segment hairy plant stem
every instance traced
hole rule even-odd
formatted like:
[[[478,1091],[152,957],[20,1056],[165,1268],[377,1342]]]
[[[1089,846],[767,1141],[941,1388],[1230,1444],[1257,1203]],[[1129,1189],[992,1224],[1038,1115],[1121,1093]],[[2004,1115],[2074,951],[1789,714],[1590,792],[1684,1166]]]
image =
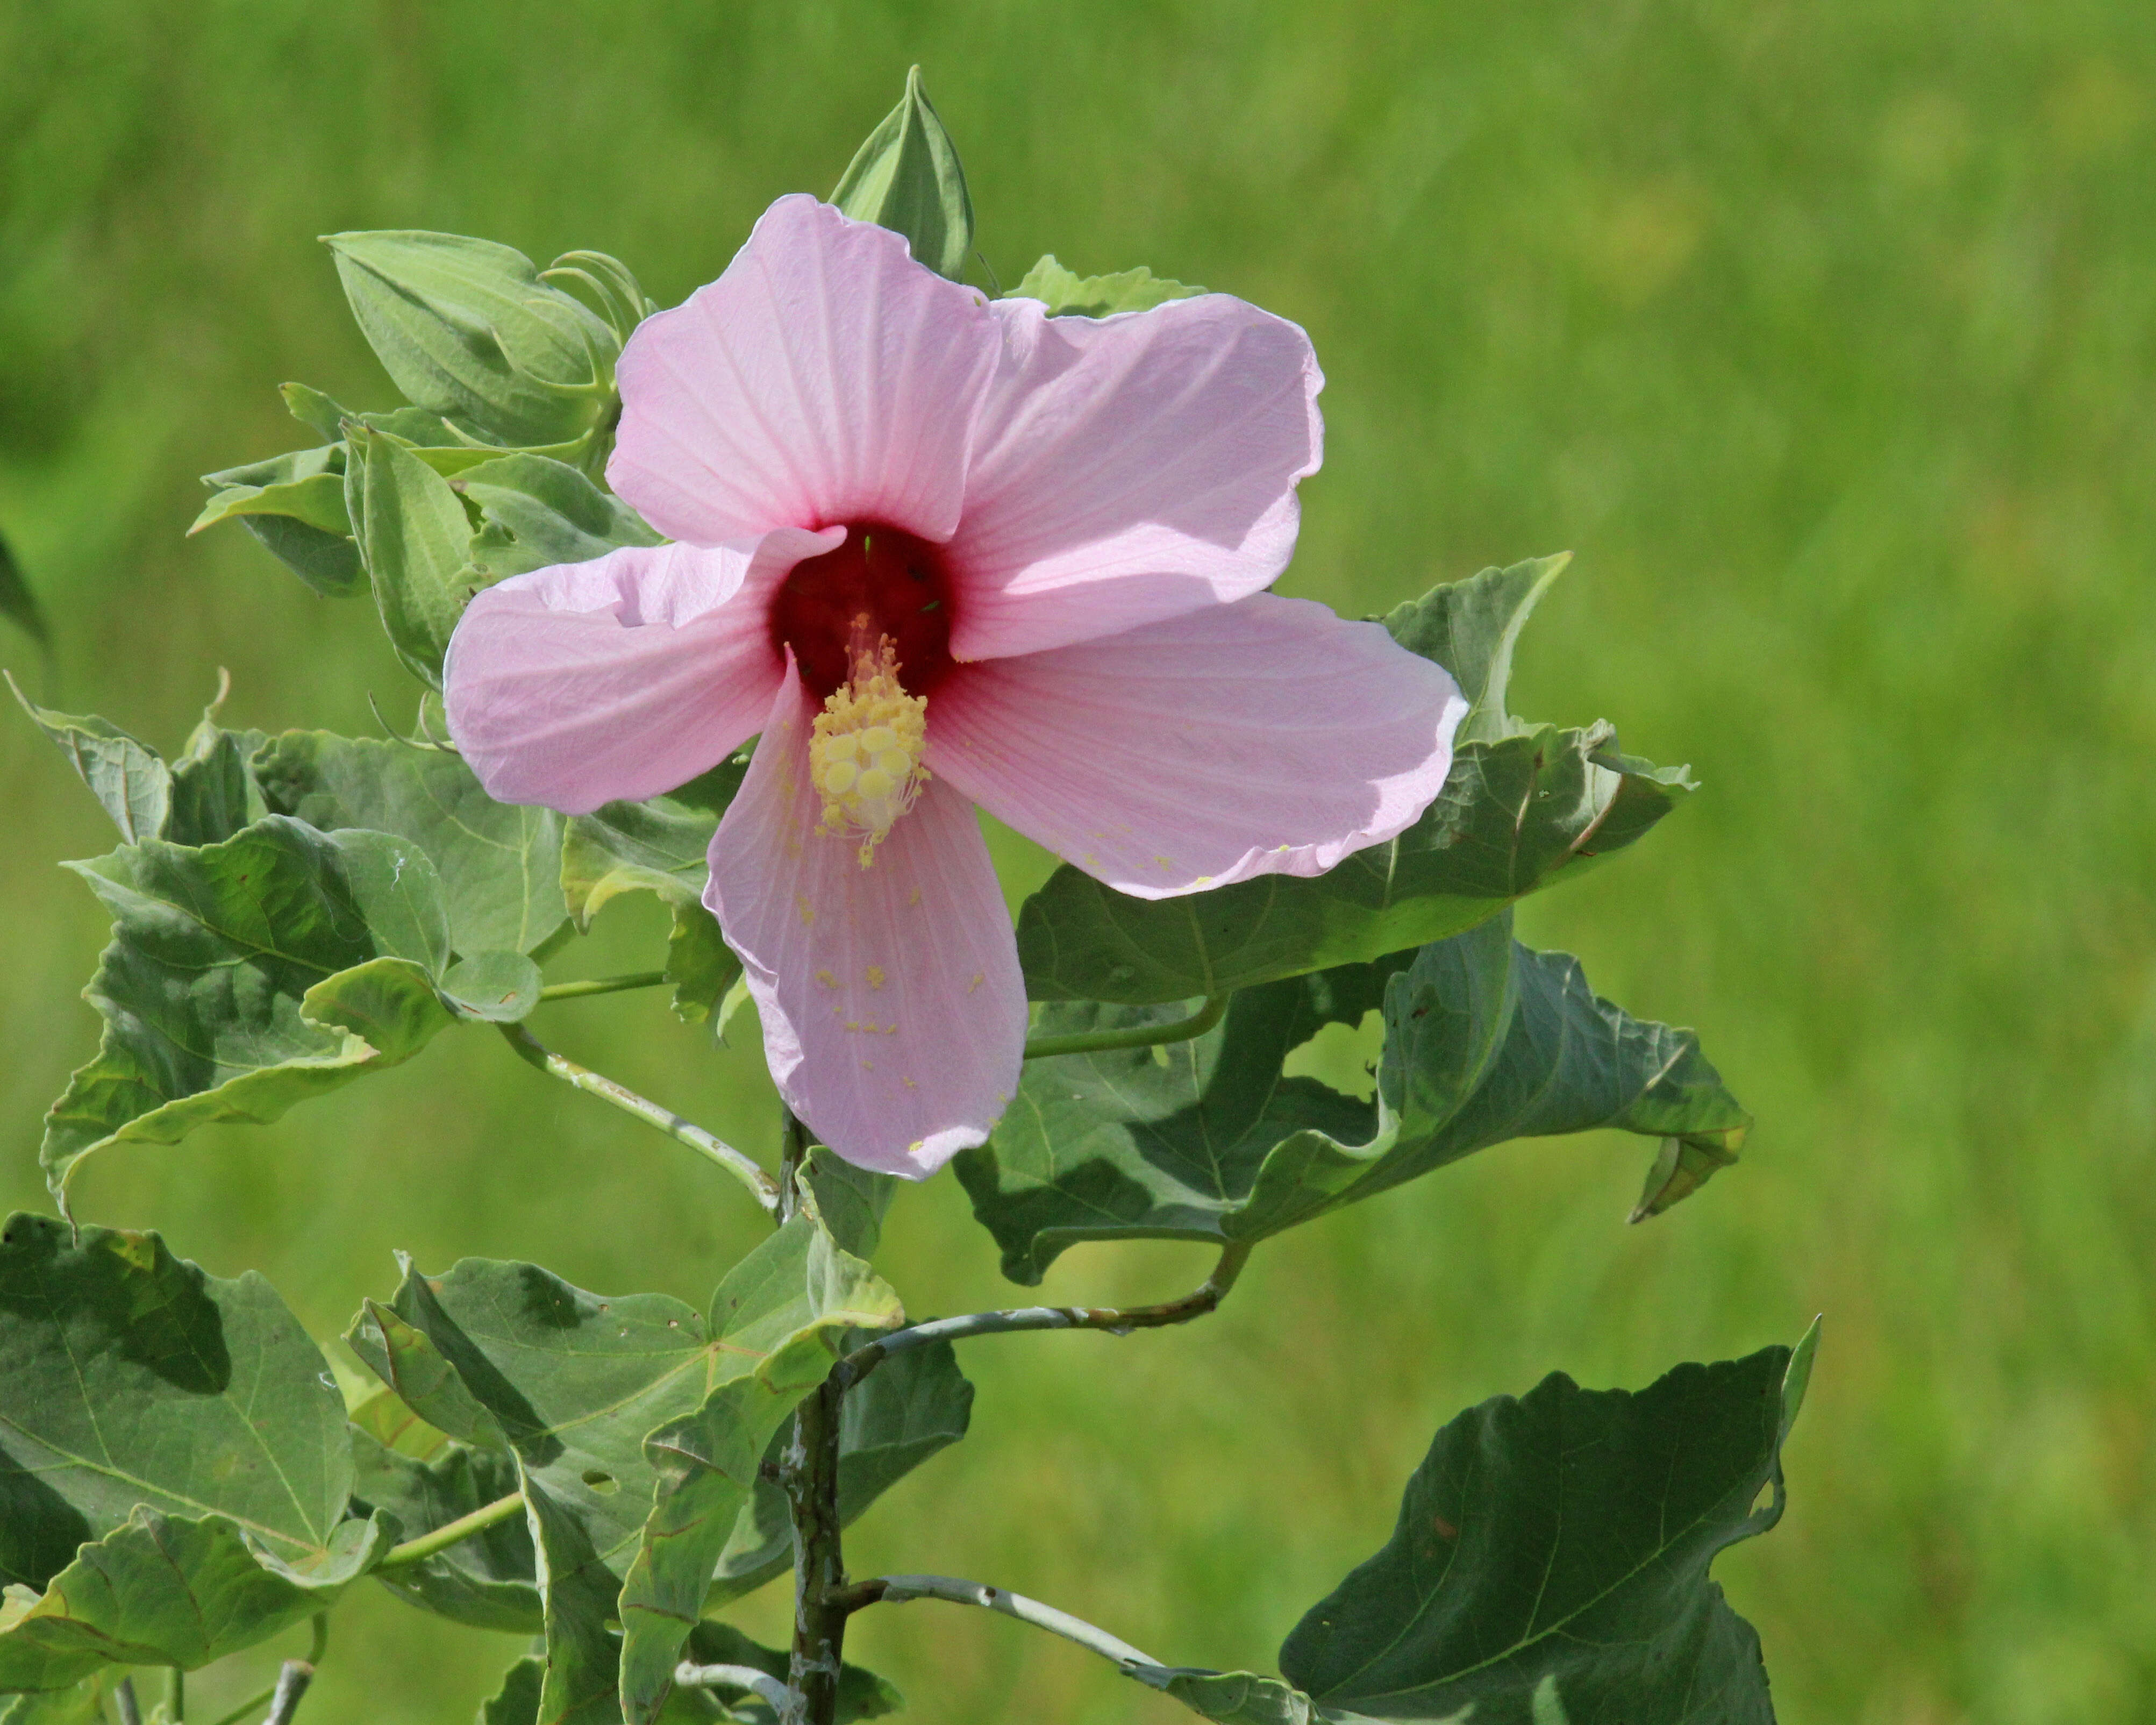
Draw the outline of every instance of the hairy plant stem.
[[[805,1396],[796,1409],[791,1442],[782,1461],[781,1474],[793,1523],[796,1579],[796,1613],[789,1671],[790,1715],[782,1714],[781,1725],[834,1725],[846,1620],[842,1539],[837,1496],[842,1390],[829,1380]]]
[[[538,1070],[607,1101],[706,1157],[742,1183],[766,1211],[779,1208],[782,1188],[753,1159],[702,1128],[612,1080],[548,1050],[521,1024],[500,1024],[495,1026],[517,1055]]]
[[[314,1676],[314,1667],[310,1662],[290,1659],[283,1663],[273,1697],[272,1707],[264,1725],[290,1725]]]
[[[479,1532],[523,1513],[525,1504],[521,1493],[513,1493],[486,1505],[434,1530],[393,1547],[377,1567],[377,1573],[392,1571],[418,1563]]]
[[[855,1350],[836,1363],[829,1380],[843,1394],[886,1358],[925,1346],[987,1335],[1036,1330],[1090,1329],[1122,1335],[1137,1329],[1176,1326],[1213,1312],[1234,1285],[1252,1251],[1251,1245],[1237,1242],[1225,1245],[1212,1274],[1198,1288],[1176,1300],[1155,1305],[1119,1308],[1034,1307],[989,1312],[934,1320],[901,1328]]]
[[[1167,1045],[1197,1038],[1216,1026],[1227,1012],[1233,991],[1208,997],[1195,1014],[1167,1024],[1037,1038],[1024,1045],[1024,1058],[1029,1060],[1067,1055]]]
[[[934,1599],[995,1610],[1059,1635],[1113,1661],[1127,1672],[1135,1667],[1158,1667],[1163,1663],[1093,1625],[1027,1597],[970,1580],[937,1575],[894,1575],[871,1579],[848,1588],[839,1597],[848,1610],[856,1610],[879,1601],[895,1604],[921,1599]]]
[[[542,1003],[599,995],[664,985],[669,980],[665,971],[660,970],[572,981],[542,987],[537,998]]]

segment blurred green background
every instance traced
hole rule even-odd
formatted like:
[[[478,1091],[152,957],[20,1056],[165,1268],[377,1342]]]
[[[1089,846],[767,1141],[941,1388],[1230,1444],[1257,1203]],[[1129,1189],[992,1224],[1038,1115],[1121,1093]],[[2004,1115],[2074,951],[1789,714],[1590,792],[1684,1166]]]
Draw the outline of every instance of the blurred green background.
[[[773,196],[829,188],[916,59],[967,159],[985,254],[1007,284],[1045,249],[1085,272],[1140,264],[1246,296],[1306,325],[1327,370],[1329,447],[1286,588],[1363,614],[1477,567],[1569,546],[1579,557],[1528,635],[1514,706],[1538,719],[1616,719],[1630,748],[1695,764],[1706,793],[1623,861],[1524,907],[1526,937],[1579,952],[1597,985],[1639,1013],[1690,1023],[1761,1122],[1745,1163],[1662,1220],[1624,1227],[1650,1146],[1608,1137],[1508,1147],[1269,1245],[1218,1318],[1161,1335],[1003,1337],[967,1355],[982,1392],[973,1437],[903,1486],[850,1540],[853,1566],[970,1574],[1046,1596],[1178,1662],[1264,1666],[1296,1616],[1389,1532],[1401,1484],[1445,1417],[1556,1368],[1617,1385],[1828,1326],[1781,1528],[1717,1570],[1763,1636],[1784,1720],[1881,1725],[2156,1720],[2156,9],[2070,0],[1630,0],[1526,3],[637,4],[0,0],[0,523],[60,636],[54,698],[173,747],[227,665],[232,723],[371,732],[370,691],[401,719],[413,697],[367,608],[316,600],[235,526],[185,542],[201,473],[303,443],[274,388],[297,377],[362,407],[393,405],[314,235],[404,225],[620,254],[665,304],[716,275]],[[736,1189],[685,1153],[465,1032],[282,1123],[103,1156],[77,1186],[90,1219],[152,1227],[221,1275],[260,1266],[323,1336],[394,1279],[390,1250],[530,1257],[591,1288],[702,1293],[759,1230]],[[27,721],[4,722],[3,1197],[38,1209],[38,1117],[95,1038],[78,993],[104,937],[90,895],[51,865],[110,847],[103,816]],[[990,1615],[922,1604],[857,1618],[852,1648],[910,1691],[921,1721],[1159,1722],[1184,1716],[1072,1649]],[[306,1717],[319,1724],[466,1720],[515,1645],[444,1627],[379,1593],[347,1604]],[[541,1034],[769,1155],[774,1109],[753,1048],[714,1051],[650,995],[548,1006]],[[920,1313],[1005,1302],[990,1248],[948,1176],[900,1197],[884,1266]],[[1094,1302],[1178,1292],[1203,1269],[1196,1254],[1132,1246],[1066,1257],[1048,1291]],[[649,905],[621,905],[556,973],[639,967],[656,932]],[[202,1717],[252,1685],[253,1667],[198,1680]],[[749,1627],[783,1633],[775,1589],[744,1608]],[[1012,847],[1014,891],[1042,867]]]

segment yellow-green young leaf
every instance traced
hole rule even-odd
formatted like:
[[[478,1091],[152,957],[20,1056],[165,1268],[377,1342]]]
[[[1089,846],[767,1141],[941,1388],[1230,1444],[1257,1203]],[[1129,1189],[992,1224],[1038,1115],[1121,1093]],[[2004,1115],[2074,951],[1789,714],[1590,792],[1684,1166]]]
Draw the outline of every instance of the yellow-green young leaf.
[[[254,770],[269,809],[326,831],[362,827],[409,839],[427,855],[441,881],[452,947],[461,954],[499,951],[545,954],[563,934],[567,911],[555,858],[562,842],[563,819],[551,810],[495,803],[459,756],[395,742],[347,738],[321,732],[291,732],[265,740],[254,757]]]
[[[615,331],[578,300],[542,280],[529,260],[509,247],[473,239],[415,231],[381,231],[326,236],[354,315],[392,380],[414,406],[446,418],[484,441],[510,448],[553,444],[582,437],[612,417],[612,366],[620,347]]]
[[[1268,875],[1183,898],[1148,901],[1126,897],[1070,865],[1060,867],[1021,909],[1017,937],[1030,999],[1150,1004],[1207,995],[1378,957],[1464,932],[1527,894],[1582,874],[1591,863],[1635,843],[1693,788],[1687,773],[1623,755],[1607,723],[1576,730],[1522,724],[1505,713],[1504,696],[1514,642],[1529,609],[1563,564],[1553,557],[1444,586],[1383,619],[1401,644],[1445,665],[1473,704],[1445,788],[1420,819],[1395,839],[1361,850],[1317,878]]]
[[[1097,318],[1124,312],[1143,311],[1172,300],[1203,295],[1207,290],[1155,275],[1145,266],[1107,275],[1082,278],[1062,265],[1052,254],[1042,256],[1007,297],[1024,297],[1043,301],[1050,316],[1074,316]]]
[[[1585,1390],[1557,1373],[1522,1398],[1499,1397],[1460,1415],[1442,1430],[1407,1488],[1392,1539],[1306,1615],[1281,1650],[1281,1671],[1326,1719],[1427,1720],[1466,1716],[1507,1725],[1622,1718],[1632,1725],[1771,1725],[1774,1717],[1758,1638],[1707,1577],[1710,1563],[1726,1547],[1771,1529],[1783,1512],[1782,1445],[1792,1354],[1779,1346],[1735,1362],[1681,1365],[1640,1392]]]
[[[83,1156],[118,1141],[176,1143],[196,1126],[214,1121],[274,1121],[295,1102],[409,1057],[453,1019],[435,992],[449,954],[440,886],[424,851],[386,833],[352,831],[326,834],[284,816],[270,816],[223,843],[195,848],[151,839],[71,867],[88,881],[114,916],[114,937],[85,994],[106,1020],[98,1056],[77,1073],[48,1117],[41,1157],[52,1189],[59,1194]]]
[[[451,634],[470,598],[482,583],[470,564],[472,526],[451,484],[408,449],[377,431],[362,429],[352,445],[360,505],[354,516],[360,547],[385,629],[404,665],[431,687],[440,689],[443,658]]]
[[[1636,1019],[1592,993],[1576,959],[1517,945],[1507,915],[1442,943],[1240,992],[1219,1026],[1192,1041],[1030,1061],[1016,1100],[986,1146],[962,1153],[956,1166],[979,1217],[1003,1246],[1004,1274],[1034,1284],[1060,1252],[1082,1241],[1132,1237],[1187,1238],[1217,1244],[1261,1239],[1512,1138],[1614,1128],[1697,1146],[1700,1168],[1732,1162],[1750,1122],[1687,1031]],[[1283,1077],[1286,1058],[1327,1024],[1358,1024],[1370,1010],[1382,1010],[1386,1034],[1374,1099],[1360,1101],[1309,1077]],[[1047,1008],[1039,1029],[1056,1034],[1163,1022],[1188,1009],[1120,1009],[1091,1004]]]
[[[973,243],[973,213],[957,150],[930,102],[917,66],[910,69],[903,98],[863,143],[831,196],[830,202],[848,216],[903,234],[916,261],[952,280],[960,280]]]

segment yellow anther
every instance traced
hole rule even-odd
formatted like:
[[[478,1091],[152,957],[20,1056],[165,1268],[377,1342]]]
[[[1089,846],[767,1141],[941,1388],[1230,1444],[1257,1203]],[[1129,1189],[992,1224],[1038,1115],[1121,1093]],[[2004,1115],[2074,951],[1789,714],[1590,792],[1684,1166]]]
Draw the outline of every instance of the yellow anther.
[[[831,694],[814,721],[810,748],[810,778],[822,800],[821,829],[832,834],[859,835],[860,866],[870,867],[875,846],[913,804],[928,776],[921,761],[925,752],[925,697],[908,694],[899,682],[895,649],[886,635],[872,649],[857,646],[850,680]]]

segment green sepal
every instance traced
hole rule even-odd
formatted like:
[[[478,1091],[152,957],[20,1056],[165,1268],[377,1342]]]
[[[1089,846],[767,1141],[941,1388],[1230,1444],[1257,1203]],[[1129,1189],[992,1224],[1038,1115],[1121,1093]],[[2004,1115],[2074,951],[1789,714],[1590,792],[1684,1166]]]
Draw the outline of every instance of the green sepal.
[[[962,1153],[955,1166],[981,1219],[1003,1246],[1004,1274],[1031,1285],[1064,1249],[1084,1241],[1137,1236],[1253,1242],[1508,1139],[1609,1127],[1691,1142],[1706,1163],[1732,1161],[1751,1120],[1722,1085],[1691,1033],[1636,1019],[1593,993],[1576,959],[1518,946],[1506,916],[1418,952],[1265,985],[1238,993],[1220,1026],[1191,1041],[1029,1062],[1018,1097],[987,1145]],[[1281,1077],[1285,1058],[1327,1024],[1357,1024],[1373,1009],[1383,1009],[1386,1037],[1374,1100],[1361,1102],[1308,1077]],[[1047,1008],[1038,1028],[1055,1034],[1162,1022],[1187,1011],[1081,1005]]]
[[[508,247],[479,239],[415,231],[379,231],[326,235],[353,313],[393,382],[413,405],[447,418],[481,439],[508,448],[561,444],[588,434],[611,416],[612,367],[621,342],[613,328],[573,297],[542,280],[528,259]]]
[[[1268,875],[1178,899],[1127,898],[1070,865],[1061,866],[1021,907],[1017,939],[1030,999],[1152,1004],[1241,988],[1446,939],[1492,916],[1523,896],[1582,873],[1594,861],[1636,842],[1693,788],[1687,773],[1623,755],[1608,724],[1572,729],[1521,724],[1503,710],[1513,642],[1529,608],[1563,565],[1563,559],[1542,559],[1442,587],[1383,619],[1397,639],[1451,670],[1470,700],[1474,739],[1458,743],[1446,785],[1420,819],[1394,839],[1358,851],[1319,877]]]
[[[1050,316],[1073,316],[1096,318],[1148,309],[1175,300],[1201,295],[1208,290],[1157,276],[1144,266],[1112,274],[1082,278],[1064,266],[1051,254],[1042,256],[1006,297],[1023,297],[1043,301]]]
[[[443,660],[451,634],[470,598],[485,583],[469,561],[473,526],[451,484],[399,442],[363,428],[354,432],[346,494],[355,500],[352,516],[382,623],[400,659],[413,674],[438,691],[441,686]]]
[[[0,1615],[0,1690],[68,1688],[103,1666],[167,1666],[191,1671],[260,1642],[334,1604],[345,1588],[377,1563],[398,1536],[392,1519],[346,1520],[334,1529],[327,1551],[306,1566],[291,1563],[262,1549],[227,1516],[172,1517],[142,1506],[114,1532],[84,1546],[39,1597],[12,1585]]]
[[[961,280],[973,240],[975,218],[956,147],[927,97],[918,65],[909,69],[904,96],[862,144],[829,200],[847,216],[895,230],[906,237],[916,260],[952,280]]]
[[[568,914],[554,859],[562,839],[563,818],[551,810],[493,802],[459,755],[396,742],[348,738],[322,732],[289,732],[264,741],[252,764],[268,808],[326,832],[358,827],[398,834],[425,851],[442,885],[452,947],[461,954],[490,951],[541,953],[557,938]]]
[[[40,1160],[59,1198],[85,1155],[120,1141],[176,1143],[197,1126],[215,1121],[272,1122],[296,1102],[410,1057],[453,1019],[435,988],[449,959],[448,926],[439,880],[423,850],[391,834],[358,830],[326,834],[274,814],[219,844],[192,848],[152,839],[70,867],[87,880],[114,916],[114,936],[85,995],[106,1019],[100,1050],[49,1112]]]
[[[536,454],[522,453],[490,459],[464,470],[451,481],[454,490],[480,511],[484,521],[470,544],[469,557],[479,580],[486,583],[547,567],[589,561],[624,547],[654,547],[664,542],[631,507],[599,488],[576,466]]]

